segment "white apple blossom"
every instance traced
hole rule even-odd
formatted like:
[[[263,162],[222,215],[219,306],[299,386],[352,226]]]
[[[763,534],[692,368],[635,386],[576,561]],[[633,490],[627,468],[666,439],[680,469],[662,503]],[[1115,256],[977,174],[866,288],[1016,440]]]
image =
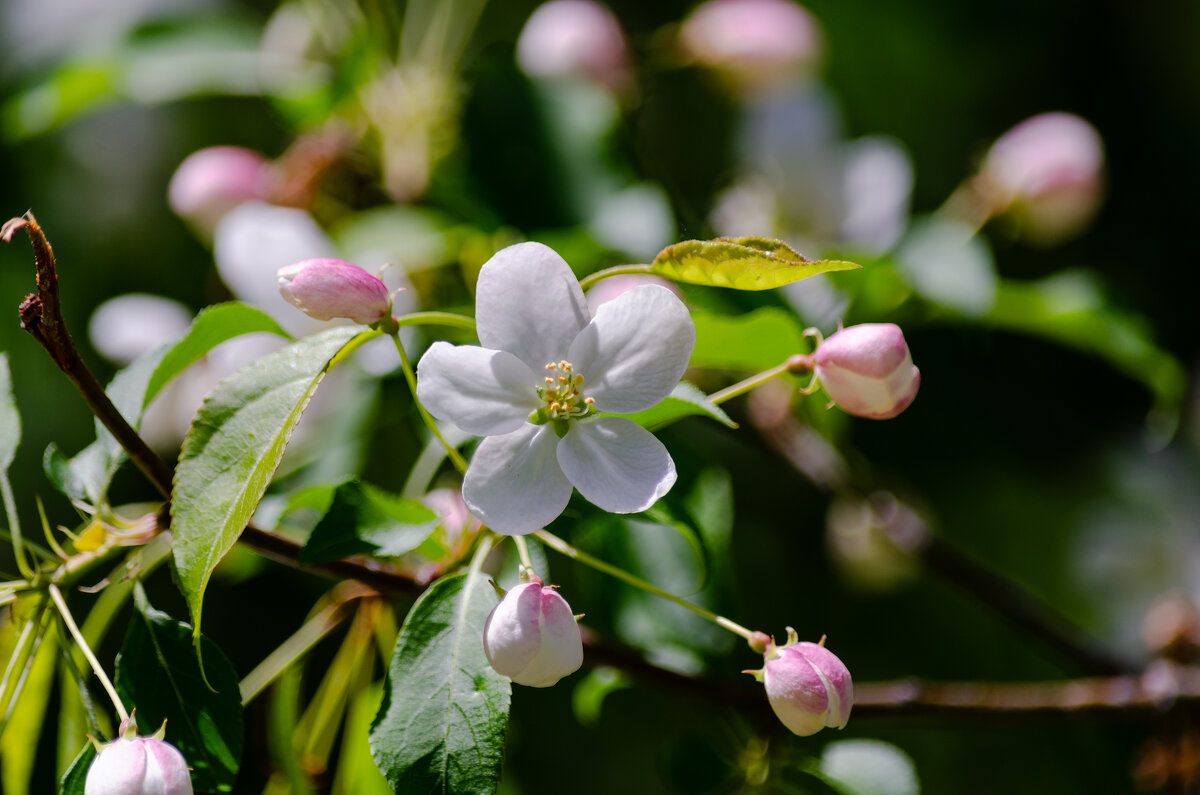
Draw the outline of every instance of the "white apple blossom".
[[[538,530],[558,516],[567,505],[573,487],[596,506],[614,513],[634,513],[650,507],[671,488],[676,478],[674,464],[662,442],[631,420],[609,414],[628,414],[651,407],[666,397],[681,379],[695,343],[695,327],[685,306],[671,291],[656,285],[640,286],[599,307],[594,318],[589,315],[586,299],[568,264],[550,248],[537,243],[521,243],[499,251],[480,270],[476,294],[476,321],[481,347],[433,343],[417,367],[417,396],[433,416],[485,438],[478,448],[463,479],[463,499],[472,512],[496,532],[520,535]]]

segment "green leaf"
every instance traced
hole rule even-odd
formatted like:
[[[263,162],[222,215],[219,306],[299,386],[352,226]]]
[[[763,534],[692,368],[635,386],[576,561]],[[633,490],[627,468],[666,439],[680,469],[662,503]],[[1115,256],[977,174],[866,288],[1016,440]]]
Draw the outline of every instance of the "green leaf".
[[[0,470],[7,470],[13,460],[21,438],[21,420],[12,391],[12,384],[7,353],[0,353]]]
[[[284,452],[296,424],[323,377],[336,362],[378,333],[351,327],[337,327],[306,338],[257,361],[219,383],[195,417],[187,435],[176,470],[172,501],[173,549],[177,581],[188,602],[195,632],[199,634],[203,595],[212,572],[251,519]]]
[[[106,428],[96,419],[96,440],[70,460],[51,442],[43,455],[43,469],[52,483],[71,499],[99,504],[105,501],[107,490],[116,472],[126,457],[123,448]],[[139,428],[144,410],[147,387],[154,372],[170,347],[164,345],[142,356],[116,374],[106,389],[106,393],[119,412],[135,430]]]
[[[443,578],[432,585],[413,606],[401,630],[392,659],[382,707],[371,730],[371,748],[376,762],[395,792],[487,795],[496,792],[504,750],[511,687],[508,679],[495,672],[486,661],[482,642],[484,622],[498,598],[483,576],[477,573]]]
[[[629,415],[613,415],[623,416],[650,430],[657,430],[687,416],[698,415],[705,415],[731,428],[739,427],[720,407],[713,403],[701,390],[686,382],[682,382],[674,388],[669,396],[651,408]]]
[[[279,326],[275,320],[261,310],[233,301],[208,307],[201,311],[193,322],[187,334],[168,351],[154,370],[145,391],[143,405],[148,406],[164,387],[184,370],[222,343],[242,335],[259,332],[271,333],[291,340],[291,336]]]
[[[152,733],[167,720],[167,741],[179,748],[193,771],[193,785],[197,791],[231,791],[236,777],[243,746],[243,722],[240,694],[236,672],[217,646],[203,635],[200,640],[205,667],[202,675],[194,648],[192,628],[151,607],[139,584],[134,591],[135,611],[116,663],[116,687],[123,701],[137,710],[140,734]],[[215,692],[205,685],[205,675]]]
[[[650,272],[681,282],[746,290],[767,290],[823,273],[857,269],[862,267],[852,262],[822,260],[809,261],[784,242],[757,237],[717,238],[709,241],[691,240],[672,245],[660,252],[650,267]]]
[[[696,329],[696,345],[689,363],[691,367],[759,371],[777,366],[794,354],[806,352],[802,326],[793,314],[777,307],[763,307],[735,317],[697,311],[692,314]]]
[[[94,746],[89,740],[76,757],[62,779],[60,795],[85,795],[85,785],[87,773],[97,754]]]
[[[344,726],[344,737],[341,744],[341,751],[337,766],[337,779],[333,792],[354,795],[392,795],[392,790],[372,759],[369,742],[372,719],[378,710],[382,699],[382,682],[377,682],[353,695]]]
[[[100,109],[116,101],[115,88],[120,79],[121,65],[109,55],[64,63],[45,82],[13,96],[0,107],[5,138],[15,141],[42,134],[80,115]]]
[[[4,102],[0,109],[4,135],[11,140],[20,140],[46,133],[77,118],[124,100],[146,104],[214,93],[256,95],[262,92],[263,84],[258,46],[259,27],[251,20],[177,15],[173,19],[141,27],[103,51],[78,57],[57,68],[49,78]]]
[[[438,515],[420,503],[393,495],[369,485],[351,481],[337,487],[328,510],[313,530],[299,558],[299,562],[304,565],[336,559],[355,554],[398,556],[416,549],[437,529]]]
[[[58,651],[55,632],[46,632],[25,674],[22,687],[0,735],[0,790],[9,795],[25,795],[31,791],[30,786],[38,743],[46,717],[46,709],[53,683]]]

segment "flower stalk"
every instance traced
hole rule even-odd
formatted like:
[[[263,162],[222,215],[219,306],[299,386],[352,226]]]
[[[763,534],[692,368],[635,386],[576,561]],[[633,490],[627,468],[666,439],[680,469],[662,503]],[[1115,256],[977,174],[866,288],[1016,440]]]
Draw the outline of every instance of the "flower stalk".
[[[50,596],[59,612],[65,625],[104,688],[122,722],[128,721],[129,715],[110,680],[74,621],[58,587],[51,583],[48,587]]]
[[[790,357],[784,362],[777,366],[758,373],[708,396],[710,401],[718,405],[728,400],[746,393],[786,373],[799,374],[811,372],[813,368],[813,355],[796,354]]]
[[[580,280],[580,287],[585,291],[600,281],[610,277],[622,275],[647,275],[652,273],[652,265],[638,264],[616,266],[593,273]]]
[[[418,396],[416,378],[413,368],[398,334],[399,323],[391,335],[401,360],[401,366],[413,400],[424,423],[444,447],[449,458],[460,474],[465,474],[468,464],[459,451],[444,438],[434,419],[425,408]]]
[[[720,627],[745,639],[753,650],[759,653],[764,651],[769,638],[765,633],[753,631],[727,618],[666,591],[618,567],[606,562],[578,549],[562,539],[544,530],[540,530],[533,534],[549,547],[563,555],[623,581],[628,584],[685,608],[705,618]]]

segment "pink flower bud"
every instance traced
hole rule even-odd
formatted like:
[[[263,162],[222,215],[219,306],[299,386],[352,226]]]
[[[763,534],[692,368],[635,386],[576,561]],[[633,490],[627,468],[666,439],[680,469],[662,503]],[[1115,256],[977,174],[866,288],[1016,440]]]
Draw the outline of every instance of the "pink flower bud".
[[[508,591],[488,617],[484,630],[484,651],[493,669],[517,683],[533,687],[549,687],[581,666],[583,657],[581,636],[577,621],[565,599],[553,587],[546,587],[535,577],[532,582],[522,584]]]
[[[819,61],[822,48],[821,32],[813,16],[800,5],[790,0],[710,0],[697,7],[683,23],[679,35],[680,46],[689,60],[720,70],[732,79],[737,87],[750,90],[769,89],[810,73]]]
[[[379,279],[352,263],[330,258],[319,258],[306,260],[280,269],[278,273],[279,290],[286,300],[310,316],[320,320],[330,320],[334,318],[347,318],[365,325],[371,325],[387,317],[391,309],[391,300],[386,285]]]
[[[615,16],[607,6],[589,0],[552,0],[538,7],[527,21],[518,39],[516,57],[522,70],[533,77],[558,77],[582,75],[615,89],[621,89],[629,80],[628,52],[624,34]]]
[[[1069,113],[1055,112],[1037,115],[1015,126],[997,140],[987,154],[980,175],[982,192],[994,205],[993,212],[1015,211],[1019,216],[1023,231],[1038,242],[1055,242],[1082,230],[1095,214],[1101,198],[1104,157],[1102,140],[1093,126],[1084,119]]]
[[[209,233],[226,213],[242,202],[265,198],[269,187],[268,162],[264,156],[251,150],[234,146],[218,146],[198,150],[184,159],[171,178],[168,188],[169,203],[176,213]]]
[[[765,667],[758,671],[747,671],[763,682],[769,702],[776,715],[787,728],[799,736],[809,736],[826,727],[842,729],[846,726],[853,704],[853,687],[850,673],[840,659],[820,644],[797,641],[795,630],[788,626],[788,641],[782,648],[770,643],[764,655]]]
[[[132,716],[121,724],[121,736],[112,742],[103,745],[88,771],[85,783],[85,795],[192,795],[193,790],[186,761],[178,749],[162,740],[166,725],[153,735],[138,737],[136,723]]]
[[[814,369],[818,380],[834,403],[849,413],[866,418],[883,419],[894,417],[903,411],[914,399],[919,387],[920,373],[914,365],[901,329],[896,324],[862,324],[840,330],[819,345],[814,355]]]

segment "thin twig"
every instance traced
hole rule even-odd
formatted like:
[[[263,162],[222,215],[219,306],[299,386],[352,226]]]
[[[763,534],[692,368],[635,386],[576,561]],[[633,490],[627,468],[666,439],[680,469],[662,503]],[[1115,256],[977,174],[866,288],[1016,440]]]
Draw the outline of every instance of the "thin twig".
[[[55,258],[51,246],[31,211],[21,219],[14,219],[4,225],[3,238],[7,241],[17,229],[24,228],[33,246],[37,276],[37,294],[26,297],[19,309],[21,324],[47,351],[56,364],[76,387],[91,410],[128,454],[130,458],[164,497],[170,496],[172,470],[142,439],[111,402],[104,389],[78,353],[62,317]]]

